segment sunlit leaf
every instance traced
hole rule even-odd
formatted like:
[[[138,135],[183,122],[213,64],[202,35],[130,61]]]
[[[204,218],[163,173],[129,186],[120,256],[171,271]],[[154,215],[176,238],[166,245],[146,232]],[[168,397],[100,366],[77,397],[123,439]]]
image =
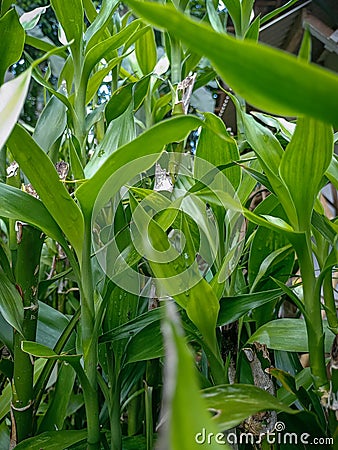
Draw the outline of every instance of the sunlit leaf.
[[[151,27],[147,32],[142,35],[135,43],[135,51],[138,63],[144,75],[146,75],[152,72],[156,64],[157,60],[157,52],[154,31]]]
[[[15,286],[7,277],[4,273],[0,272],[0,311],[3,317],[14,329],[18,331],[22,334],[23,333],[22,326],[24,315],[23,301],[18,291]]]
[[[291,414],[298,413],[279,401],[273,396],[257,386],[242,384],[235,384],[231,385],[223,385],[217,386],[203,390],[203,396],[209,408],[213,410],[217,413],[212,420],[217,424],[219,430],[226,430],[236,426],[248,417],[261,411],[271,410],[287,412]]]
[[[51,215],[58,224],[74,247],[79,256],[82,250],[83,222],[83,218],[79,208],[69,194],[63,183],[61,182],[57,173],[51,161],[39,146],[35,142],[31,136],[20,126],[16,126],[13,131],[8,141],[8,145],[13,155],[39,195],[41,199]]]
[[[39,7],[21,15],[20,18],[20,22],[23,27],[26,31],[33,29],[38,23],[40,19],[41,15],[45,13],[47,9],[47,7]]]
[[[30,83],[31,73],[31,69],[28,69],[17,77],[0,86],[0,149],[5,144],[14,126],[18,119],[24,104]]]
[[[280,170],[280,175],[288,189],[297,214],[297,223],[293,223],[294,228],[304,231],[309,227],[314,201],[320,189],[322,178],[328,167],[331,161],[333,152],[333,135],[332,128],[328,125],[311,119],[303,118],[299,118],[291,141],[287,147],[281,161]]]
[[[153,3],[131,0],[127,2],[133,7],[134,11],[157,26],[168,30],[195,51],[206,56],[213,64],[221,77],[239,94],[253,105],[276,114],[292,116],[307,115],[338,126],[336,107],[338,103],[338,77],[330,72],[298,59],[293,56],[280,51],[249,40],[238,40],[228,35],[220,35],[202,23],[198,23],[177,12],[174,8]],[[313,103],[313,97],[319,100]]]
[[[301,319],[290,319],[286,318],[271,321],[259,328],[250,338],[248,342],[251,343],[258,342],[261,344],[265,344],[268,348],[278,350],[294,352],[307,353],[308,351],[308,341],[305,321]],[[326,352],[329,353],[332,345],[333,333],[325,326],[325,340]]]
[[[131,142],[118,149],[109,157],[92,178],[79,187],[75,194],[86,212],[91,212],[98,194],[111,175],[115,173],[119,170],[119,177],[115,180],[119,179],[119,187],[116,186],[116,191],[135,176],[137,167],[137,174],[147,169],[154,164],[163,148],[165,144],[175,141],[179,141],[185,138],[190,131],[202,124],[200,120],[195,117],[189,116],[182,116],[167,120],[151,128],[139,136]],[[135,166],[129,164],[129,172],[126,164],[136,161]],[[123,169],[123,173],[119,169]]]
[[[0,53],[1,57],[0,64],[0,85],[3,83],[5,74],[8,68],[20,58],[22,53],[25,39],[25,33],[19,21],[17,13],[15,9],[10,9],[4,16],[0,18]],[[0,101],[0,105],[3,105],[2,101]],[[1,125],[4,123],[1,119]]]

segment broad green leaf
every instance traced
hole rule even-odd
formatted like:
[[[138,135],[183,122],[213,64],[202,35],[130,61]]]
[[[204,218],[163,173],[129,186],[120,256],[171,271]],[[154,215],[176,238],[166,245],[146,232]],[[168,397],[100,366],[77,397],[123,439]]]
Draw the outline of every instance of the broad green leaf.
[[[162,340],[160,321],[149,324],[131,338],[126,348],[125,353],[125,363],[134,363],[140,361],[144,361],[162,357],[164,356],[164,351],[163,338]]]
[[[108,75],[111,70],[115,67],[124,59],[126,55],[121,55],[121,56],[114,58],[103,68],[92,74],[92,75],[89,79],[87,86],[86,93],[86,104],[88,104],[93,98],[102,84],[103,79]]]
[[[330,165],[327,170],[325,175],[327,176],[327,177],[337,190],[338,188],[338,163],[337,158],[334,154],[330,164]]]
[[[178,450],[186,449],[196,450],[202,447],[196,439],[201,431],[206,428],[210,432],[217,434],[217,429],[215,425],[208,414],[205,400],[201,397],[198,384],[192,356],[186,345],[182,330],[174,309],[172,305],[168,304],[168,316],[166,320],[163,324],[163,333],[166,351],[165,366],[164,395],[163,402],[162,415],[166,422],[162,428],[162,432],[159,437],[158,443],[158,447],[163,449]],[[229,448],[225,445],[218,444],[212,440],[208,447],[209,449]],[[188,415],[186,409],[189,404],[189,413]]]
[[[64,431],[48,431],[34,437],[26,439],[17,445],[16,448],[18,450],[57,450],[66,449],[73,445],[86,440],[87,436],[87,430],[66,430]]]
[[[6,71],[11,65],[18,61],[22,53],[25,40],[25,33],[19,21],[17,13],[15,9],[10,9],[4,16],[0,18],[0,53],[1,57],[0,64],[0,85],[2,85]],[[3,121],[1,119],[1,126],[3,125]],[[2,105],[2,101],[0,101],[0,105]]]
[[[222,326],[234,322],[249,312],[265,304],[278,299],[282,295],[282,291],[279,289],[273,289],[275,290],[265,291],[249,294],[240,295],[232,297],[225,297],[221,299],[220,304],[220,309],[217,321],[217,326]]]
[[[110,60],[109,56],[111,55],[116,56],[113,51],[125,44],[126,39],[127,39],[135,33],[139,27],[141,22],[139,20],[135,20],[125,28],[118,33],[100,42],[88,51],[85,57],[84,65],[82,73],[83,83],[87,81],[89,77],[91,72],[96,64],[103,58],[107,58]]]
[[[268,180],[274,192],[278,197],[289,219],[293,224],[296,219],[296,212],[288,190],[282,181],[279,176],[279,169],[282,157],[284,153],[282,146],[270,130],[257,122],[249,115],[242,112],[238,101],[232,96],[234,100],[238,114],[240,114],[243,122],[246,138],[252,148],[256,154]]]
[[[110,121],[109,125],[101,142],[96,148],[92,157],[84,169],[85,176],[88,178],[92,177],[111,155],[113,153],[119,148],[131,142],[135,137],[135,128],[133,110],[133,102],[130,101],[125,111],[121,115]]]
[[[111,295],[107,300],[108,301],[102,327],[104,332],[111,329],[111,327],[116,328],[122,326],[137,316],[139,304],[139,296],[128,292],[117,286],[116,286]],[[116,367],[120,367],[121,362],[125,354],[125,350],[129,335],[128,338],[110,341],[113,349],[114,349],[114,356]],[[142,347],[146,348],[147,344]]]
[[[0,427],[0,448],[6,449],[10,447],[10,431],[5,421],[2,421]]]
[[[47,411],[43,417],[38,430],[39,434],[45,431],[54,431],[55,429],[59,430],[63,429],[64,423],[67,413],[67,409],[73,389],[76,374],[73,368],[67,364],[62,364],[57,377],[54,395],[50,403],[49,403]]]
[[[69,194],[63,183],[61,182],[57,173],[52,163],[48,157],[27,132],[22,127],[17,125],[14,129],[8,141],[8,145],[12,154],[34,187],[49,212],[65,234],[76,251],[78,255],[81,255],[83,239],[83,217],[79,208]]]
[[[111,18],[113,13],[115,9],[119,4],[119,0],[103,0],[100,10],[95,19],[87,29],[85,33],[84,38],[87,44],[86,46],[87,50],[97,43],[100,38],[105,35],[105,28]]]
[[[105,116],[108,124],[113,120],[117,118],[127,110],[131,103],[133,98],[133,84],[129,84],[125,85],[113,92],[109,100],[106,105],[105,110]]]
[[[127,2],[132,6],[134,11],[157,26],[168,30],[192,49],[200,54],[204,54],[213,64],[221,77],[239,94],[246,100],[253,105],[276,114],[291,116],[307,115],[332,124],[338,127],[338,117],[336,113],[336,106],[338,102],[338,76],[283,52],[249,40],[237,40],[228,35],[220,35],[204,24],[196,22],[177,12],[174,8],[148,2],[138,2],[133,0]],[[319,100],[313,103],[313,97]],[[231,10],[225,2],[231,15]]]
[[[72,2],[68,3],[66,8],[63,0],[51,0],[51,5],[55,12],[57,18],[63,29],[66,36],[68,42],[74,41],[71,45],[71,49],[76,62],[80,57],[81,48],[82,44],[84,23],[84,12],[83,7],[82,0],[73,0]]]
[[[63,361],[70,363],[78,361],[81,359],[82,355],[75,355],[63,353],[59,354],[55,353],[52,349],[42,344],[37,343],[32,341],[22,341],[21,346],[23,351],[36,357],[48,359],[53,359]]]
[[[222,385],[209,388],[202,391],[202,394],[209,408],[217,412],[212,421],[217,424],[219,430],[227,430],[238,425],[244,420],[250,416],[262,411],[270,410],[283,411],[292,414],[297,413],[297,410],[293,410],[270,394],[257,386],[242,384],[234,384],[230,385]]]
[[[307,230],[310,224],[311,216],[314,203],[320,189],[323,176],[330,164],[333,153],[333,132],[330,126],[315,120],[306,118],[299,118],[296,129],[294,133],[291,141],[287,147],[281,161],[279,172],[281,177],[288,189],[297,215],[297,223],[292,222],[291,216],[289,219],[295,229],[302,231]]]
[[[38,145],[47,153],[51,147],[64,131],[67,123],[67,109],[64,103],[63,103],[56,97],[52,96],[39,117],[32,136]]]
[[[241,0],[241,35],[244,36],[247,31],[248,30],[251,18],[251,14],[254,12],[253,9],[254,1],[256,0]]]
[[[258,41],[260,28],[261,22],[260,16],[258,15],[251,24],[245,34],[245,39],[249,39],[253,40],[257,42]]]
[[[135,43],[135,50],[136,56],[138,63],[143,75],[146,75],[150,73],[154,70],[157,60],[157,51],[156,47],[154,30],[150,27],[147,32],[142,35]]]
[[[248,272],[249,278],[249,282],[251,285],[251,291],[257,291],[259,286],[265,289],[271,289],[275,283],[268,279],[272,276],[286,282],[291,272],[294,260],[294,255],[290,245],[286,237],[282,233],[278,233],[262,228],[258,228],[253,239],[250,252]]]
[[[151,219],[143,208],[142,204],[139,204],[133,215],[135,223],[140,225],[140,230],[133,230],[134,242],[139,239],[142,250],[148,261],[150,267],[155,277],[155,281],[161,296],[166,295],[174,298],[179,305],[186,310],[188,316],[200,331],[207,344],[217,356],[218,349],[215,332],[216,324],[219,308],[219,302],[211,287],[203,278],[198,269],[196,261],[188,267],[186,258],[178,253],[176,249],[170,244],[166,233],[155,221]],[[146,234],[144,229],[148,229]]]
[[[40,19],[41,15],[45,13],[47,9],[47,7],[39,7],[21,15],[20,18],[20,22],[24,30],[28,31],[29,30],[33,29],[38,23]]]
[[[25,101],[29,86],[31,77],[31,69],[28,69],[17,77],[0,86],[0,148],[2,148],[6,142],[19,117]]]
[[[241,35],[242,24],[241,26],[242,20],[241,1],[239,0],[226,0],[222,3],[224,3],[234,24],[235,29],[237,37]]]
[[[139,136],[131,142],[118,149],[109,157],[92,178],[81,185],[76,192],[76,196],[79,200],[83,209],[87,214],[91,212],[98,194],[111,175],[119,171],[118,176],[115,180],[119,185],[113,188],[116,193],[122,185],[130,180],[136,175],[152,166],[158,158],[160,152],[162,152],[164,145],[176,141],[180,141],[186,137],[189,132],[203,124],[198,118],[190,116],[182,116],[167,120],[151,128]],[[131,164],[136,160],[135,166]]]
[[[108,342],[113,340],[117,340],[131,337],[132,336],[154,322],[158,322],[164,318],[165,314],[165,307],[159,307],[142,314],[125,324],[120,326],[105,333],[99,338],[99,342],[102,343]]]
[[[215,31],[219,33],[223,33],[225,32],[225,28],[219,16],[217,10],[217,6],[215,9],[214,2],[211,0],[206,0],[206,5],[208,16],[208,17],[210,24]]]
[[[224,122],[217,116],[211,113],[204,113],[206,126],[202,130],[198,142],[196,151],[196,155],[200,158],[207,161],[215,166],[221,166],[240,159],[238,148],[236,142],[227,131]],[[224,173],[235,189],[238,187],[241,177],[241,170],[239,166],[236,165],[225,170]],[[199,161],[197,160],[195,164],[195,176],[200,180],[199,165]]]
[[[39,312],[37,328],[37,335],[36,339],[37,343],[42,344],[50,348],[54,348],[60,337],[66,328],[69,324],[69,320],[66,316],[56,309],[53,308],[47,304],[39,301]],[[75,332],[68,341],[64,348],[65,351],[71,351],[75,346]]]
[[[264,344],[271,349],[293,352],[308,353],[308,341],[305,321],[302,319],[290,319],[286,318],[271,321],[259,328],[250,338],[248,342],[250,343],[259,342],[260,344]],[[327,324],[324,324],[325,336],[325,344],[326,352],[329,353],[332,345],[333,333],[327,328]]]
[[[0,182],[0,216],[10,218],[16,220],[21,220],[35,226],[43,231],[47,235],[58,241],[63,246],[65,242],[60,229],[47,210],[42,202],[30,195],[18,189]]]
[[[24,315],[23,301],[18,291],[15,286],[7,277],[4,273],[0,272],[0,311],[4,319],[16,330],[23,334],[22,326]]]
[[[291,139],[295,129],[296,128],[296,124],[285,119],[281,117],[272,116],[267,114],[251,111],[251,114],[270,127],[275,128],[277,132],[279,132],[283,138],[289,142]]]

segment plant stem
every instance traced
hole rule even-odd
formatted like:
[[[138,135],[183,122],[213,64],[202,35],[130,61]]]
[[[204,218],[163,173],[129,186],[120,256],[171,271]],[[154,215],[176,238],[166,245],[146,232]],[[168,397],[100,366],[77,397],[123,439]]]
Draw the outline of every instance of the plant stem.
[[[35,341],[38,315],[38,300],[37,295],[38,279],[40,258],[43,241],[43,234],[37,229],[27,224],[23,224],[19,223],[18,237],[17,260],[15,270],[17,287],[21,295],[24,307],[23,336],[14,330],[14,368],[12,388],[13,392],[12,410],[15,422],[16,432],[16,442],[19,442],[32,435],[34,395],[33,383],[34,363],[31,356],[21,350],[21,342],[25,340]]]
[[[325,361],[324,333],[321,312],[321,308],[320,297],[315,295],[316,280],[315,275],[310,234],[309,232],[299,236],[293,243],[297,254],[302,278],[304,302],[306,315],[305,317],[308,337],[308,342],[311,370],[315,388],[321,391],[328,389],[328,384]]]
[[[98,352],[97,336],[94,336],[95,313],[94,304],[94,299],[93,278],[91,262],[91,239],[90,220],[86,219],[85,226],[83,252],[81,268],[81,320],[82,344],[84,359],[84,371],[88,379],[91,389],[85,393],[85,403],[87,419],[88,437],[88,449],[92,450],[99,449],[100,436],[99,421],[99,412],[98,393],[97,374]]]

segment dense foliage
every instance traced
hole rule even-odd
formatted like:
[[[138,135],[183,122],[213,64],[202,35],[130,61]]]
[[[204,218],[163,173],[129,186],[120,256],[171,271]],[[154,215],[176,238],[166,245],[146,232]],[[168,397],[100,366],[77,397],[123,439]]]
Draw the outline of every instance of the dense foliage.
[[[0,448],[28,449],[133,449],[186,450],[204,448],[300,448],[317,443],[333,449],[337,433],[338,362],[337,349],[338,318],[336,313],[334,279],[337,261],[337,223],[320,200],[322,189],[329,184],[337,189],[337,161],[333,151],[337,128],[338,76],[310,63],[311,43],[306,32],[297,58],[258,43],[259,28],[268,19],[251,16],[254,0],[226,0],[221,11],[211,0],[204,3],[173,0],[164,4],[128,0],[127,6],[116,1],[52,0],[49,9],[37,2],[16,2],[26,13],[19,16],[11,1],[2,0],[0,22],[0,337],[2,348],[0,367]],[[222,120],[211,111],[201,111],[195,98],[201,90],[211,97],[217,83],[229,85],[226,101],[231,100],[236,108],[237,136],[232,135]],[[34,106],[35,121],[23,109],[29,95],[39,100]],[[263,112],[248,113],[247,103]],[[230,21],[236,36],[226,31]]]

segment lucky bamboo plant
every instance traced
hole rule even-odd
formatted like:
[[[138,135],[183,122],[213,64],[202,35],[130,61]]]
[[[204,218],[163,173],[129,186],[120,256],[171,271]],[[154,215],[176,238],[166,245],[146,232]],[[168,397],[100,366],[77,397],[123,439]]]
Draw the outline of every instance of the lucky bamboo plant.
[[[328,181],[337,188],[337,163],[333,151],[335,137],[338,76],[308,62],[309,38],[306,34],[298,58],[257,43],[260,24],[273,16],[252,18],[253,1],[224,1],[235,29],[236,37],[227,34],[227,21],[209,0],[201,20],[189,18],[190,2],[149,3],[129,0],[126,6],[111,0],[76,0],[66,5],[58,0],[50,1],[59,25],[59,47],[31,35],[45,9],[38,8],[19,17],[9,1],[1,1],[0,125],[1,173],[7,173],[0,185],[1,244],[0,249],[0,339],[9,357],[1,359],[0,440],[6,448],[123,448],[196,449],[205,444],[213,448],[226,447],[226,429],[238,437],[243,430],[263,441],[282,424],[288,430],[326,439],[331,446],[336,434],[336,348],[331,346],[338,329],[332,278],[337,260],[336,220],[326,217],[318,196]],[[234,137],[213,112],[188,114],[191,93],[219,76],[233,89],[228,94],[237,109],[238,137]],[[46,103],[33,130],[19,118],[31,81],[43,87]],[[41,63],[57,56],[63,63],[56,82],[41,71]],[[28,68],[10,81],[4,82],[5,72],[22,57]],[[249,204],[257,182],[270,193],[254,210]],[[293,318],[281,318],[280,312],[286,303],[293,305]],[[298,353],[309,353],[309,369],[301,366]],[[29,55],[29,46],[41,51],[41,59],[33,61]],[[246,102],[268,114],[247,114]],[[280,115],[298,117],[296,124],[280,119]],[[193,152],[186,144],[195,137]],[[316,274],[314,256],[320,268]]]

